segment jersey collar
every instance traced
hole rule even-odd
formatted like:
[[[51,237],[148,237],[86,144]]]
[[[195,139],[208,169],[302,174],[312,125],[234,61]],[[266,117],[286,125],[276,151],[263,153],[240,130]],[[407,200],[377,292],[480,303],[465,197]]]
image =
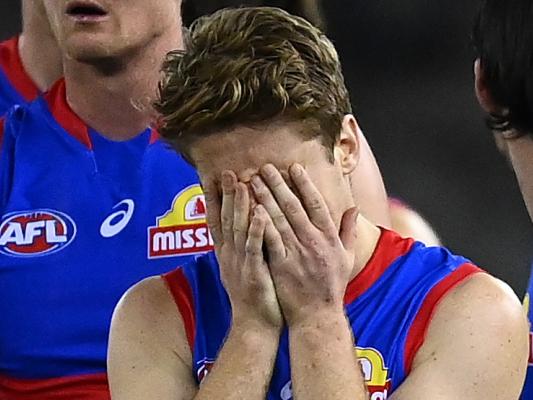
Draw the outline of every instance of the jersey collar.
[[[350,304],[362,295],[376,283],[396,259],[408,253],[415,242],[413,239],[404,239],[394,232],[381,227],[381,234],[372,256],[366,265],[354,278],[348,285],[346,291],[344,299],[345,305]]]
[[[88,125],[72,110],[67,101],[66,94],[65,80],[62,78],[54,84],[50,90],[43,96],[53,117],[62,128],[86,147],[90,150],[93,150],[93,144],[90,137]],[[159,135],[156,129],[152,129],[150,137],[149,144],[153,144],[159,139]]]
[[[90,139],[88,127],[74,111],[70,107],[67,102],[66,97],[65,80],[62,78],[54,84],[50,90],[45,94],[44,98],[48,105],[49,110],[54,118],[61,127],[68,133],[89,149],[92,150],[93,146]]]

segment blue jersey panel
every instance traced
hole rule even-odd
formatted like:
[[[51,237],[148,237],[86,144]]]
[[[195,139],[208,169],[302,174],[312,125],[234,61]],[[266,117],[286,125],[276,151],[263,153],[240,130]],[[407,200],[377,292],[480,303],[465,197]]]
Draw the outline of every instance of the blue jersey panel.
[[[422,343],[424,332],[412,329],[421,314],[421,310],[434,307],[441,297],[435,298],[435,292],[444,295],[456,284],[480,270],[469,263],[465,258],[453,255],[443,248],[431,248],[401,238],[393,232],[384,230],[371,261],[348,286],[345,309],[355,338],[354,350],[361,364],[367,386],[373,398],[386,399],[402,383],[409,372],[410,364],[417,349],[416,344]],[[229,300],[220,280],[218,264],[212,253],[198,258],[193,262],[185,265],[182,270],[191,288],[195,323],[195,340],[193,346],[194,373],[199,383],[204,378],[215,361],[230,328],[231,312]],[[282,333],[276,362],[268,396],[269,400],[292,400],[288,333],[286,329]]]
[[[33,103],[13,109],[6,117],[3,144],[0,150],[0,311],[2,322],[0,332],[0,376],[16,379],[43,379],[105,372],[108,332],[113,308],[127,289],[144,278],[166,272],[211,249],[212,242],[207,230],[203,196],[195,171],[149,129],[126,142],[112,142],[80,123],[64,101],[64,85],[58,84],[49,94]]]
[[[529,364],[525,384],[521,398],[523,400],[529,400],[533,399],[533,330],[531,330],[529,344],[530,344],[529,351]],[[528,309],[528,315],[530,323],[530,330],[531,328],[531,321],[533,321],[533,311],[531,307],[531,299],[533,295],[533,267],[528,288],[528,291],[526,295],[525,304]]]

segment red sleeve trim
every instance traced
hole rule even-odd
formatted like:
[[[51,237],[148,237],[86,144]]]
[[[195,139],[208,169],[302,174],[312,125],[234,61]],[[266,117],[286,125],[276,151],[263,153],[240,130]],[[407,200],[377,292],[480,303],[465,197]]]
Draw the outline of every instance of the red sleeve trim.
[[[432,288],[426,297],[408,332],[404,353],[404,370],[406,375],[410,373],[415,356],[425,340],[429,326],[437,307],[449,292],[468,278],[475,274],[484,271],[474,265],[466,262],[443,279]]]
[[[174,299],[182,318],[187,338],[192,353],[194,351],[194,347],[196,334],[196,323],[193,293],[189,283],[182,269],[179,268],[175,270],[163,275],[163,277]]]
[[[0,118],[0,150],[2,149],[3,143],[4,134],[5,128],[5,118]]]
[[[79,400],[110,400],[107,376],[104,372],[99,374],[95,374],[45,379],[17,379],[9,377],[0,376],[0,400],[41,400],[45,399],[64,400],[78,399]]]
[[[0,66],[12,85],[21,96],[27,101],[33,101],[40,93],[40,91],[25,69],[22,62],[19,51],[19,38],[18,36],[5,41],[0,46],[1,61]]]
[[[402,238],[396,233],[387,229],[381,228],[381,235],[376,246],[373,254],[366,265],[347,286],[344,301],[346,306],[354,301],[375,284],[378,279],[382,276],[395,260],[409,252],[415,242],[413,239],[406,239]]]

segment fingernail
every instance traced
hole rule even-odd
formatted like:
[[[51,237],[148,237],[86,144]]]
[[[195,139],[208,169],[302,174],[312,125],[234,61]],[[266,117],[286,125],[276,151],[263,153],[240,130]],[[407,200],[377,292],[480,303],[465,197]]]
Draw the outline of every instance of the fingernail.
[[[301,165],[299,164],[294,164],[291,169],[293,176],[298,177],[302,175],[303,171],[303,169]]]
[[[276,169],[272,164],[267,164],[262,167],[262,173],[266,176],[271,176],[275,173]]]
[[[222,184],[225,186],[231,186],[232,184],[232,178],[230,174],[225,172],[223,172],[222,175]]]

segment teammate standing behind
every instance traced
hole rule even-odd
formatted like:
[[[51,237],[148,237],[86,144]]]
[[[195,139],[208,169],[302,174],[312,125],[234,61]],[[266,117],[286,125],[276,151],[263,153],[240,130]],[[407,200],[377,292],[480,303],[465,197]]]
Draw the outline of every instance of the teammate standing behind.
[[[44,8],[42,0],[22,0],[22,23],[23,29],[20,35],[0,43],[0,115],[4,114],[12,105],[24,103],[35,99],[39,93],[49,88],[62,74],[61,54],[51,30]]]
[[[165,272],[212,247],[205,222],[205,203],[194,170],[158,139],[158,135],[150,126],[153,117],[150,106],[155,96],[161,61],[169,50],[182,47],[180,0],[46,0],[43,4],[62,52],[64,77],[35,102],[12,109],[0,123],[3,136],[0,146],[0,400],[100,400],[109,398],[106,376],[106,357],[109,326],[113,309],[120,297],[129,287],[147,276]]]
[[[109,375],[114,400],[207,400],[211,399],[238,400],[340,399],[453,400],[465,397],[474,400],[515,400],[520,392],[526,368],[527,322],[518,301],[510,289],[464,259],[438,247],[429,247],[375,226],[354,210],[357,203],[350,186],[350,173],[358,166],[357,128],[336,52],[330,41],[308,22],[275,8],[242,8],[221,11],[195,22],[189,49],[170,53],[161,85],[161,99],[156,106],[162,114],[162,134],[195,164],[206,192],[208,219],[217,249],[168,274],[146,280],[127,293],[114,314],[109,353]]]
[[[475,63],[475,83],[476,93],[481,106],[489,114],[488,119],[489,126],[511,162],[530,216],[533,220],[533,45],[533,2],[526,0],[503,1],[495,0],[483,0],[474,30],[473,38],[478,57]],[[522,400],[533,400],[533,334],[530,337],[529,368]],[[533,321],[533,310],[530,305],[533,288],[533,274],[524,304],[529,308],[530,321]]]

